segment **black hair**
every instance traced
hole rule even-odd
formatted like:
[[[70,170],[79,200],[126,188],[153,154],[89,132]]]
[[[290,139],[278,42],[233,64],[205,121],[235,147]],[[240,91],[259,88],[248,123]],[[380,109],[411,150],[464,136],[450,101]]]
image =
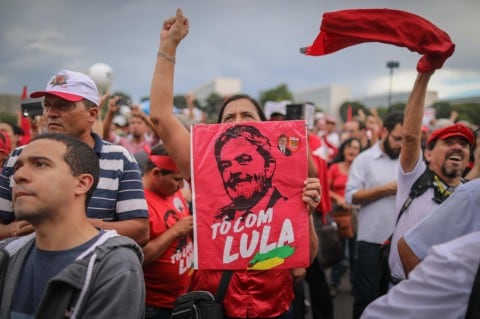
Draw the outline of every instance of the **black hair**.
[[[357,141],[358,142],[360,147],[359,151],[363,150],[362,149],[361,141],[357,138],[353,137],[351,137],[342,142],[342,143],[339,147],[336,156],[329,162],[329,166],[335,163],[337,163],[345,161],[344,151],[346,147],[351,145],[354,141]]]
[[[219,136],[215,143],[215,156],[218,168],[222,172],[221,162],[221,158],[220,154],[223,147],[227,142],[233,139],[243,138],[254,146],[255,146],[258,153],[264,158],[266,164],[276,161],[270,152],[271,146],[269,139],[260,132],[256,127],[249,125],[236,125],[229,128]]]
[[[383,120],[383,127],[385,127],[386,128],[388,132],[390,132],[394,129],[397,124],[403,124],[404,118],[404,116],[402,112],[396,111],[391,112],[387,113]]]
[[[163,144],[156,144],[151,150],[150,156],[151,155],[169,156],[168,152]],[[150,159],[148,156],[146,162],[144,166],[144,171],[145,173],[150,171],[157,167]],[[162,175],[166,175],[174,173],[173,171],[164,169],[160,169]]]
[[[231,102],[241,99],[246,99],[248,100],[254,105],[261,120],[262,121],[267,121],[267,119],[259,102],[253,98],[246,94],[235,94],[225,99],[220,109],[220,111],[217,119],[217,123],[221,123],[224,111],[227,105]]]
[[[64,159],[71,169],[73,176],[78,176],[81,174],[90,174],[93,178],[93,183],[86,195],[85,204],[87,205],[95,190],[98,184],[100,175],[99,158],[92,148],[81,140],[73,136],[59,133],[43,133],[33,138],[31,141],[40,140],[44,139],[57,141],[63,143],[66,147],[66,151],[64,155]]]

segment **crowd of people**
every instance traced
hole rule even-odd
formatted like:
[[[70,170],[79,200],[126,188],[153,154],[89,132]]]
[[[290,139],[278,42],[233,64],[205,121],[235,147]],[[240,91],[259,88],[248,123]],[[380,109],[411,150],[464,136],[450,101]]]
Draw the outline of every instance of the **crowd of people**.
[[[189,21],[178,9],[176,15],[165,20],[160,35],[160,43],[151,85],[149,115],[137,105],[131,105],[127,131],[115,129],[114,118],[120,107],[120,97],[100,96],[93,80],[80,72],[64,70],[52,76],[44,90],[31,93],[31,97],[43,97],[43,127],[29,132],[30,139],[21,139],[22,129],[14,123],[0,123],[0,318],[79,318],[83,317],[116,318],[170,318],[177,298],[188,291],[203,290],[215,295],[225,274],[223,270],[195,270],[192,266],[194,248],[191,183],[192,154],[189,128],[173,110],[173,88],[176,50],[189,31]],[[340,126],[332,115],[321,115],[308,133],[308,177],[298,191],[308,211],[309,252],[311,265],[305,268],[257,270],[233,270],[223,301],[224,318],[304,318],[304,283],[308,283],[313,319],[333,318],[333,298],[347,267],[353,296],[353,318],[464,318],[470,311],[469,298],[480,261],[480,205],[480,137],[477,129],[458,123],[428,129],[422,124],[426,90],[432,73],[419,73],[404,112],[391,112],[381,118],[374,112],[370,115],[358,114]],[[319,244],[314,223],[338,211],[349,214],[354,233],[342,239],[344,259],[332,267],[329,279],[317,256]],[[247,95],[238,94],[225,99],[216,123],[234,123],[233,130],[249,122],[283,121],[282,113],[267,119],[259,102]],[[389,238],[392,245],[388,259],[388,291],[382,291],[381,250]],[[255,183],[260,177],[251,178],[240,164],[227,174],[246,175],[244,183]],[[285,156],[291,155],[286,135],[279,135],[278,151]],[[242,193],[242,199],[252,206],[263,204],[254,193]],[[274,194],[276,190],[269,182],[255,186],[256,192]],[[235,213],[245,209],[237,207],[221,218],[235,218]],[[230,185],[229,197],[235,202],[235,185]],[[262,149],[251,146],[252,150],[263,156]],[[102,104],[108,105],[103,117],[100,110]],[[188,96],[189,107],[193,105],[193,96]],[[194,117],[191,107],[185,116]]]

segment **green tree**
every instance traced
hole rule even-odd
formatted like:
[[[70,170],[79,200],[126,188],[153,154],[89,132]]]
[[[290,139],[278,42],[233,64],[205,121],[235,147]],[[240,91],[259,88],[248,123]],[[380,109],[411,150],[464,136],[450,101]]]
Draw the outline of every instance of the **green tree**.
[[[404,112],[406,105],[406,104],[402,102],[399,102],[395,103],[388,108],[387,109],[387,113],[393,112],[395,111],[399,111]]]
[[[207,115],[207,121],[211,123],[217,122],[216,121],[220,108],[225,98],[216,93],[211,93],[207,98],[206,100],[205,111]]]
[[[457,120],[461,121],[459,120],[467,121],[475,125],[480,125],[480,103],[464,103],[466,104],[462,104],[454,105],[453,108],[458,114],[458,116]]]
[[[354,117],[358,115],[359,114],[359,110],[361,110],[366,114],[364,115],[368,115],[371,113],[370,112],[367,107],[363,104],[359,102],[355,101],[345,101],[340,107],[339,111],[341,119],[345,122],[347,119],[347,115],[349,107],[351,106],[352,110],[352,117]]]
[[[186,100],[184,95],[175,95],[173,99],[173,104],[178,108],[182,109],[187,107]]]
[[[285,100],[292,101],[293,99],[293,95],[288,88],[289,87],[285,84],[281,84],[276,87],[268,90],[262,91],[260,92],[260,96],[259,100],[262,105],[263,105],[268,101],[281,101]]]
[[[435,110],[435,117],[438,118],[449,118],[453,109],[452,105],[448,102],[437,102],[432,105],[432,106]]]

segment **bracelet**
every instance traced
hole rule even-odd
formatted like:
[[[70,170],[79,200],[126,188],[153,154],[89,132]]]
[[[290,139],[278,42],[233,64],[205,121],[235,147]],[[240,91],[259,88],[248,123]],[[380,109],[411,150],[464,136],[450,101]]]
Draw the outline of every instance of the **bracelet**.
[[[176,60],[175,57],[171,56],[168,56],[164,53],[160,51],[158,51],[157,56],[157,57],[161,57],[170,62],[174,64],[175,64]]]

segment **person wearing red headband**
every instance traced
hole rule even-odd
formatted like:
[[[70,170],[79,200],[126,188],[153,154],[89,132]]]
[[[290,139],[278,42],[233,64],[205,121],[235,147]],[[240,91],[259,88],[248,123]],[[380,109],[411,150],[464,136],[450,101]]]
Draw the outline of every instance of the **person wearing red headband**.
[[[180,190],[183,184],[183,177],[163,145],[156,145],[149,153],[144,172],[143,179],[145,196],[148,204],[150,232],[150,239],[144,249],[144,272],[146,291],[146,318],[169,319],[176,298],[187,291],[190,285],[192,272],[193,246],[191,233],[193,228],[193,219],[189,211],[188,206]]]

